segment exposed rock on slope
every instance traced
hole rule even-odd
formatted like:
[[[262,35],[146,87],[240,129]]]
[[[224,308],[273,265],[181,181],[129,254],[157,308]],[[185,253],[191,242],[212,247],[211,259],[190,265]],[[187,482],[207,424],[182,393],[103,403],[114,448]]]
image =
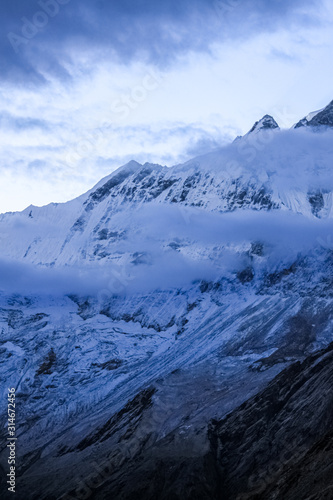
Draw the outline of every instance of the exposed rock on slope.
[[[314,351],[326,348],[333,339],[333,242],[333,159],[332,130],[327,130],[323,116],[316,113],[321,128],[280,131],[272,117],[264,116],[247,135],[228,146],[169,169],[161,166],[131,162],[101,181],[87,193],[67,203],[27,209],[20,213],[0,215],[0,376],[16,389],[19,450],[17,500],[58,500],[64,498],[129,499],[219,499],[223,494],[233,498],[256,487],[258,498],[302,498],[303,491],[294,478],[302,476],[301,466],[310,471],[311,459],[319,471],[318,483],[313,489],[315,495],[331,484],[324,464],[331,452],[323,437],[329,436],[332,399],[329,386],[332,350],[313,356]],[[0,434],[0,480],[5,484],[8,458],[6,432]],[[7,421],[6,398],[0,399],[0,419]],[[299,361],[268,386],[275,376],[295,361]],[[285,465],[287,444],[290,469],[276,470]],[[302,482],[312,489],[312,473]],[[108,472],[98,479],[105,464],[110,464]]]
[[[303,362],[297,362],[278,375],[264,390],[232,412],[222,421],[212,421],[209,431],[210,448],[199,433],[191,436],[192,442],[180,441],[174,433],[147,448],[132,461],[125,462],[120,471],[93,492],[94,500],[105,500],[111,496],[118,499],[159,500],[173,499],[178,500],[196,499],[205,500],[320,500],[333,498],[333,395],[331,387],[333,376],[333,343],[326,349],[309,357]],[[201,440],[202,444],[201,454],[197,448]]]
[[[279,127],[277,123],[273,117],[269,115],[265,115],[262,119],[256,122],[251,129],[249,133],[258,132],[262,130],[270,130],[279,129]]]
[[[210,439],[217,466],[218,488],[217,498],[223,499],[292,500],[333,498],[333,394],[332,390],[333,370],[333,343],[329,348],[291,366],[275,378],[264,391],[245,403],[220,422],[214,422],[210,430]]]
[[[308,127],[333,127],[333,101],[331,101],[325,108],[319,111],[311,113],[306,117],[299,121],[293,128]]]

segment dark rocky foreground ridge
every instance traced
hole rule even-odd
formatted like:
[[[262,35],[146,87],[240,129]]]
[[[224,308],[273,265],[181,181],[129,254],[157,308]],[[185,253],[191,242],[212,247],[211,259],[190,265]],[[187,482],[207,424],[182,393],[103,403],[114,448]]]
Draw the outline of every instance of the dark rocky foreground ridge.
[[[145,302],[113,297],[107,309],[91,299],[83,302],[74,297],[48,307],[37,298],[34,303],[20,297],[9,297],[0,312],[4,324],[1,368],[23,377],[23,382],[17,391],[18,451],[17,489],[16,500],[105,499],[153,499],[230,498],[246,490],[248,481],[260,489],[276,462],[266,465],[271,443],[273,457],[277,450],[284,455],[288,425],[292,422],[292,436],[304,436],[306,451],[330,431],[332,410],[331,381],[331,349],[314,357],[313,352],[329,344],[332,323],[333,257],[331,250],[321,250],[305,260],[297,260],[291,268],[248,281],[249,272],[238,275],[230,282],[199,282],[189,290],[149,294]],[[4,490],[7,469],[6,434],[1,432],[0,491]],[[181,323],[170,326],[170,315],[177,311]],[[153,318],[153,298],[157,303],[156,323],[145,323]],[[284,373],[285,368],[295,362],[301,363],[309,356],[307,364],[297,364]],[[293,457],[298,457],[300,443],[296,442]],[[330,478],[323,478],[319,485],[329,486]],[[256,244],[251,251],[262,254],[262,248]],[[246,464],[259,462],[259,470]],[[167,304],[164,315],[159,302]],[[257,394],[256,399],[236,408]],[[281,372],[279,382],[270,382]],[[245,465],[238,466],[246,452]],[[255,447],[262,441],[268,448]],[[132,310],[132,318],[122,315]],[[143,314],[149,306],[150,316]],[[237,468],[236,481],[232,471]]]
[[[328,348],[310,356],[302,362],[297,362],[283,371],[261,392],[243,404],[220,421],[211,421],[208,432],[208,440],[202,447],[203,454],[188,453],[199,447],[194,443],[176,443],[176,436],[172,433],[152,446],[143,446],[142,451],[126,462],[88,496],[96,500],[118,499],[125,500],[181,500],[185,499],[254,500],[321,500],[333,498],[333,397],[332,389],[333,371],[333,342]],[[194,440],[203,438],[192,436]]]
[[[47,426],[30,444],[31,451],[27,453],[24,441],[24,431],[19,434],[18,451],[19,462],[16,500],[67,500],[71,499],[120,500],[144,499],[151,500],[211,499],[226,500],[317,500],[333,498],[333,418],[333,342],[328,347],[291,364],[274,377],[261,378],[270,373],[268,360],[238,369],[237,384],[233,376],[221,383],[208,374],[208,364],[194,366],[192,370],[177,369],[164,378],[157,379],[141,390],[115,413],[112,405],[104,409],[100,419],[91,413],[90,426],[84,425],[84,415],[69,419],[69,425],[51,439],[47,440],[51,433]],[[303,322],[298,321],[294,329],[301,330],[305,327]],[[4,470],[2,470],[0,489],[4,492]],[[282,355],[290,357],[292,346]],[[23,406],[18,409],[18,416],[22,419]],[[4,495],[0,498],[12,498],[12,494]]]

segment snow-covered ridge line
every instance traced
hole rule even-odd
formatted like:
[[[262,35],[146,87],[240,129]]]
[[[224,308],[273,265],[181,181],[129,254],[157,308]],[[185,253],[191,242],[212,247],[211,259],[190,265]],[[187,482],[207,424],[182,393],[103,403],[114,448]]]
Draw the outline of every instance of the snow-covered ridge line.
[[[156,242],[156,227],[151,227],[152,234],[133,226],[133,222],[142,223],[141,211],[152,216],[144,216],[144,221],[155,220],[155,214],[160,214],[160,223],[166,233],[159,240],[157,252],[164,252],[171,244],[182,254],[205,255],[204,245],[180,237],[179,230],[183,223],[188,224],[195,210],[207,214],[213,213],[226,214],[240,211],[271,212],[283,212],[302,215],[308,220],[333,219],[333,150],[332,131],[324,127],[321,133],[312,133],[311,127],[301,127],[285,131],[280,130],[272,117],[265,115],[246,136],[225,147],[170,168],[148,163],[143,165],[132,160],[102,180],[86,193],[67,203],[48,205],[40,208],[31,206],[22,212],[0,215],[0,258],[9,259],[50,266],[97,262],[99,266],[104,263],[121,265],[134,262],[139,265],[149,265],[144,237]]]
[[[224,416],[259,390],[287,365],[332,342],[333,266],[333,221],[332,130],[313,133],[310,126],[281,132],[268,115],[247,135],[228,146],[171,168],[132,161],[99,182],[94,188],[72,201],[0,216],[0,375],[17,391],[21,463],[17,472],[25,499],[55,498],[77,489],[80,479],[91,475],[91,463],[106,463],[114,450],[121,449],[124,457],[133,456],[136,463],[144,446],[167,439],[173,450],[196,435],[198,451],[206,454],[207,425],[211,419]],[[5,438],[1,439],[0,470],[4,471],[8,460]],[[0,413],[7,420],[6,398],[1,399]]]
[[[325,127],[329,128],[333,127],[333,100],[327,106],[317,111],[312,112],[308,114],[305,118],[301,119],[298,123],[294,125],[294,128],[307,127],[311,127],[316,129]]]

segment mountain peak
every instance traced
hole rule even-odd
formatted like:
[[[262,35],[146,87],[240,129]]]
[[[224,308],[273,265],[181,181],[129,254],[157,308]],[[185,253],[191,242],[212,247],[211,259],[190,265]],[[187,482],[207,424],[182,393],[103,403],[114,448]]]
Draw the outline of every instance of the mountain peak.
[[[279,127],[277,123],[274,118],[270,115],[265,114],[259,121],[255,122],[255,123],[249,132],[248,131],[249,134],[254,132],[256,133],[263,130],[270,130],[279,129]]]
[[[316,127],[322,126],[323,127],[333,127],[333,100],[325,107],[318,111],[313,112],[308,115],[299,121],[293,128],[300,128],[305,126]]]

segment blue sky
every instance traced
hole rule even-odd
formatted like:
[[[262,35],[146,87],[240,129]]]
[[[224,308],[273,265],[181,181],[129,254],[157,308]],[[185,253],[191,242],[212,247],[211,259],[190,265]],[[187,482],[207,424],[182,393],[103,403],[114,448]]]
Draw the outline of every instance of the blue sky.
[[[165,0],[160,2],[143,0],[36,0],[12,0],[1,5],[0,76],[0,179],[2,190],[0,212],[22,209],[31,204],[41,205],[53,201],[65,201],[82,193],[111,171],[131,159],[172,165],[222,145],[248,130],[255,120],[268,113],[273,115],[281,127],[289,127],[309,112],[321,108],[333,99],[331,57],[333,46],[333,6],[329,0]]]

